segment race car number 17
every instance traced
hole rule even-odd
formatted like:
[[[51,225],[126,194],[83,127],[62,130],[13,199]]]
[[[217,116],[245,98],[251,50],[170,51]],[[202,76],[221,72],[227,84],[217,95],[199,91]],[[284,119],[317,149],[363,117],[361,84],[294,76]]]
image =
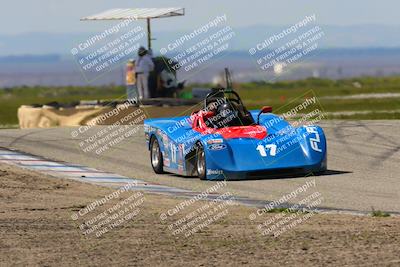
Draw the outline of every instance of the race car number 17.
[[[257,146],[256,151],[257,149],[262,157],[266,157],[267,155],[267,151],[269,151],[269,155],[271,156],[275,156],[276,154],[276,150],[277,146],[274,144],[272,144],[262,145],[261,144]]]

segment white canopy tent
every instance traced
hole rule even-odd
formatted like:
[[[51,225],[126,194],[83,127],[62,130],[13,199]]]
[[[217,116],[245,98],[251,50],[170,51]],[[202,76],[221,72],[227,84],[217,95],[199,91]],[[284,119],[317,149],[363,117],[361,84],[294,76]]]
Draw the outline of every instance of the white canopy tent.
[[[147,19],[147,30],[148,44],[148,48],[151,49],[151,31],[150,20],[156,18],[162,18],[176,16],[183,16],[185,13],[185,9],[180,7],[173,8],[139,8],[117,9],[112,9],[93,15],[81,18],[81,21],[96,20],[115,20],[138,19]]]

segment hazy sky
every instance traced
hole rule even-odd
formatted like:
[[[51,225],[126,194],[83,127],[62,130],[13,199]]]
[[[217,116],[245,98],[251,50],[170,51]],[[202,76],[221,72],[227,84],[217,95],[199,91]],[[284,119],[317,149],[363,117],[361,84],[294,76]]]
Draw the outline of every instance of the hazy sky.
[[[226,13],[230,24],[234,27],[243,27],[257,24],[284,25],[294,23],[306,15],[317,14],[317,24],[344,25],[369,24],[400,25],[400,18],[398,14],[400,7],[400,1],[396,0],[325,0],[283,0],[269,1],[257,0],[247,1],[225,0],[211,0],[189,1],[177,0],[173,1],[167,0],[144,0],[138,1],[128,0],[16,0],[1,0],[0,17],[0,34],[16,34],[30,32],[88,32],[104,28],[103,22],[80,22],[79,18],[113,8],[144,7],[186,7],[186,17],[180,17],[154,20],[153,29],[157,31],[172,30],[186,30],[191,29],[203,23],[209,18]]]

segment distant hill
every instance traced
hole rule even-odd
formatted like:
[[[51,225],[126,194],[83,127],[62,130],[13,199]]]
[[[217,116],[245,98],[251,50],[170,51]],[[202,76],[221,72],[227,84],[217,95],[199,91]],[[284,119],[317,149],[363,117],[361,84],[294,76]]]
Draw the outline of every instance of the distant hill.
[[[337,26],[323,25],[321,27],[325,34],[320,43],[320,48],[349,48],[384,47],[388,48],[395,47],[400,47],[400,26],[371,25]],[[95,33],[25,33],[27,34],[5,35],[0,35],[0,56],[28,54],[68,54],[72,47],[92,36]],[[278,33],[287,26],[256,25],[251,27],[235,28],[236,36],[240,36],[240,42],[235,42],[235,50],[247,50],[255,44],[272,35]],[[159,32],[155,31],[152,36],[157,39],[154,42],[154,47],[156,51],[163,46],[176,39],[185,33],[176,31],[166,32]]]
[[[0,63],[51,63],[58,62],[63,58],[59,55],[55,54],[50,54],[48,55],[20,55],[4,56],[0,56]]]

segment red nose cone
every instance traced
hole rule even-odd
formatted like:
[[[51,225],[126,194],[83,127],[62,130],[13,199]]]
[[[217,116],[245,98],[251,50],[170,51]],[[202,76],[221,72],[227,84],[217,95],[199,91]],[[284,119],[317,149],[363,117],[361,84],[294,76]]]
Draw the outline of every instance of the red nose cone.
[[[251,126],[236,126],[219,129],[216,132],[222,135],[225,139],[238,138],[251,138],[260,139],[258,140],[264,139],[267,135],[267,131],[265,127],[263,126],[258,125],[255,125]]]

